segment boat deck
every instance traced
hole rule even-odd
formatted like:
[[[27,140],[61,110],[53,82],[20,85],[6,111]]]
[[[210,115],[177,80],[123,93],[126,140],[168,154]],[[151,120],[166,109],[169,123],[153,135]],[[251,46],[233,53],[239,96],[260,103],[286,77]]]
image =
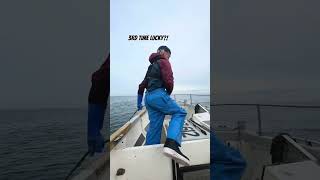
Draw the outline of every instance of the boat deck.
[[[102,179],[121,180],[129,179],[132,180],[183,180],[210,180],[210,116],[208,111],[204,110],[196,112],[195,107],[190,105],[183,106],[188,112],[183,129],[182,136],[182,143],[181,150],[190,160],[191,166],[182,166],[176,163],[170,158],[166,157],[163,153],[163,144],[165,140],[171,116],[166,116],[163,124],[162,133],[161,144],[155,145],[144,146],[147,132],[149,125],[148,112],[144,109],[138,112],[123,126],[111,135],[109,144],[110,154],[106,153],[100,157],[92,164],[84,169],[76,176],[72,179],[81,180],[98,180]],[[196,106],[199,110],[203,107]]]
[[[210,179],[210,122],[210,117],[209,112],[205,111],[196,113],[194,106],[184,106],[188,113],[184,125],[182,133],[182,143],[181,150],[190,160],[191,166],[185,167],[177,164],[163,154],[163,144],[166,138],[167,131],[170,122],[171,116],[167,115],[163,123],[161,144],[155,145],[144,146],[147,132],[149,125],[149,119],[147,111],[145,109],[136,114],[129,122],[112,135],[111,139],[112,147],[110,165],[110,179],[115,180],[129,179],[150,180],[150,179],[169,180],[173,179],[194,180]],[[118,174],[122,171],[121,175]]]
[[[111,151],[110,157],[112,157],[110,161],[111,166],[110,171],[110,179],[119,180],[123,179],[144,180],[156,179],[163,180],[176,179],[175,177],[181,177],[177,179],[182,179],[181,176],[185,179],[199,180],[205,178],[209,179],[210,173],[209,163],[210,163],[210,139],[202,139],[204,140],[199,140],[183,142],[181,149],[190,159],[192,166],[180,166],[174,163],[170,158],[166,157],[163,153],[163,145],[157,145],[143,146],[127,148],[119,150]],[[117,172],[121,169],[125,169],[125,173],[117,177]],[[205,173],[200,176],[199,177],[199,173]]]

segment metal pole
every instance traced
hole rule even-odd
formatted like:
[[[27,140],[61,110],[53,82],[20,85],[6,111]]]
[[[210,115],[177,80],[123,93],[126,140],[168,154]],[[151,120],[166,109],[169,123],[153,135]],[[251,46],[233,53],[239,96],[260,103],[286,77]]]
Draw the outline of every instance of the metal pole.
[[[191,104],[192,106],[192,95],[190,93],[190,98]]]
[[[258,123],[258,135],[261,136],[262,135],[261,118],[260,108],[260,104],[258,104],[256,105],[257,109]]]

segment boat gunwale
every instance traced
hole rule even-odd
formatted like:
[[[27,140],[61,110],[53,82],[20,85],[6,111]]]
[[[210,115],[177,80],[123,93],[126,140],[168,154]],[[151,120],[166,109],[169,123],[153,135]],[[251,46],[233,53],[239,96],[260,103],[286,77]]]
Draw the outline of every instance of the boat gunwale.
[[[135,112],[135,113],[132,118],[117,130],[110,136],[110,151],[112,151],[114,147],[118,144],[119,140],[123,138],[126,134],[131,129],[133,124],[147,112],[146,108],[144,108],[140,111]],[[206,111],[206,113],[211,113],[208,110],[199,103],[196,104],[201,106],[200,107]],[[195,107],[195,105],[189,104],[187,105],[182,105],[187,107],[189,106],[191,106]],[[116,139],[120,137],[120,139],[118,140]],[[124,135],[121,137],[119,136]]]
[[[145,108],[144,109],[135,113],[132,118],[117,130],[110,136],[110,151],[117,145],[119,141],[116,141],[116,139],[123,135],[120,139],[125,136],[127,132],[131,129],[132,125],[147,112]]]

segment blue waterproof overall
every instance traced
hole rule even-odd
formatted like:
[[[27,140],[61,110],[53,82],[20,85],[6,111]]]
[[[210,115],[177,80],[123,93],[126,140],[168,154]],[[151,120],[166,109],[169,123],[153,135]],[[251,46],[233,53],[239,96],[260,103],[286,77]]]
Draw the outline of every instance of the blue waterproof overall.
[[[88,149],[91,155],[92,155],[96,152],[102,152],[104,148],[104,138],[101,133],[101,131],[103,126],[105,110],[106,110],[104,106],[100,104],[89,104],[88,111],[87,131],[87,137]]]
[[[150,92],[146,92],[145,99],[145,105],[148,112],[149,118],[150,121],[146,139],[146,145],[160,144],[161,136],[162,129],[165,115],[171,115],[172,117],[168,129],[167,134],[167,138],[173,139],[181,146],[182,134],[182,130],[184,122],[187,112],[177,104],[167,93],[164,88],[159,88]]]
[[[227,146],[222,142],[218,139],[213,131],[211,131],[210,138],[211,139],[210,148],[211,156],[210,154],[211,160],[211,167],[210,165],[211,173],[211,180],[240,180],[244,172],[246,165],[246,163],[244,159],[238,150],[232,148]]]

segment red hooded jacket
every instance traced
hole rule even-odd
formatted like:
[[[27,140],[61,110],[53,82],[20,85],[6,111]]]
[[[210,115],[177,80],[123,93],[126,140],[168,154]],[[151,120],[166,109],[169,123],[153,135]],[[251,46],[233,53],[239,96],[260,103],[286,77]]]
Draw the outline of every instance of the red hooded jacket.
[[[169,60],[164,57],[165,56],[158,54],[160,53],[152,53],[149,58],[149,62],[152,64],[154,61],[158,60],[158,63],[160,67],[161,75],[162,81],[163,79],[164,86],[166,90],[169,95],[172,93],[174,85],[174,81],[172,69]],[[147,87],[148,83],[146,77],[145,77],[143,81],[139,84],[138,94],[143,95],[144,91]]]

